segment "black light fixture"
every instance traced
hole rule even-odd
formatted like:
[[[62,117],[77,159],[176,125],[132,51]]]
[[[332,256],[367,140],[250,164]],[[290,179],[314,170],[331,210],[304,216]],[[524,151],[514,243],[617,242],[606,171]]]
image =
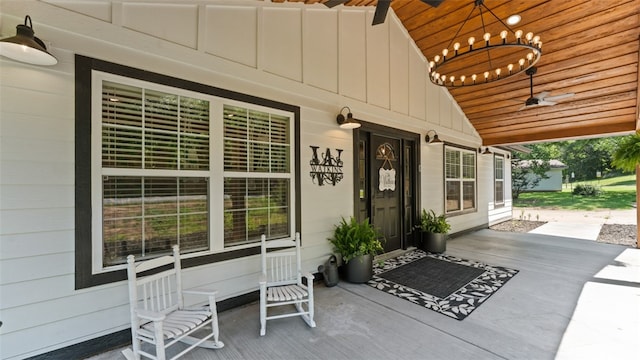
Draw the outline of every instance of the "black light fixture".
[[[484,151],[480,154],[485,155],[491,155],[494,153],[489,150],[489,147],[486,147]]]
[[[498,17],[484,4],[484,0],[471,0],[473,8],[441,54],[434,54],[429,63],[429,78],[433,84],[453,88],[483,84],[507,78],[522,72],[535,65],[542,55],[540,36],[536,36],[531,32],[526,33],[522,30],[514,31]],[[471,18],[470,24],[480,22],[482,26],[482,33],[477,34],[478,38],[471,36],[465,41],[468,45],[463,45],[459,42],[455,42],[458,35],[471,33],[471,29],[462,30]],[[497,20],[496,25],[501,24],[504,29],[497,34],[491,34],[485,29],[485,24],[490,24],[489,19],[484,19],[485,12],[491,15]],[[457,61],[462,58],[468,59],[475,66],[466,66]],[[479,17],[471,17],[476,9]]]
[[[442,140],[440,140],[436,131],[434,130],[428,130],[426,135],[425,136],[425,141],[429,144],[439,144],[443,143]],[[433,133],[433,138],[432,138],[428,135],[431,133]]]
[[[341,109],[339,114],[337,116],[337,122],[342,129],[354,129],[358,128],[362,125],[354,119],[350,109],[350,108],[346,106]],[[343,114],[343,112],[346,108],[348,110],[346,118]]]
[[[54,65],[58,62],[56,58],[46,50],[44,42],[37,37],[35,37],[30,16],[26,15],[24,24],[17,25],[17,32],[16,36],[11,37],[0,40],[0,55],[4,56],[11,59],[22,62],[37,65]]]

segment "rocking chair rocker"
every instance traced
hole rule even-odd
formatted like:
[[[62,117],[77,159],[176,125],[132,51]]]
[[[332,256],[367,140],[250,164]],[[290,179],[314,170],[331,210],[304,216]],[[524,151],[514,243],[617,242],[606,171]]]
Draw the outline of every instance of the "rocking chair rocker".
[[[261,261],[262,273],[259,280],[260,294],[260,321],[261,325],[260,336],[266,335],[266,321],[276,319],[295,316],[301,316],[306,323],[313,328],[317,326],[314,320],[313,276],[310,272],[303,275],[306,279],[306,286],[302,281],[302,276],[300,250],[300,234],[296,232],[294,241],[287,239],[283,239],[266,241],[266,235],[261,236]],[[268,308],[282,305],[295,305],[295,312],[269,316],[267,312]],[[275,251],[268,251],[272,249],[283,249],[287,249]],[[306,302],[306,310],[302,307]]]
[[[215,296],[217,292],[203,289],[182,290],[182,284],[179,248],[176,244],[173,248],[173,254],[135,264],[134,255],[127,256],[132,338],[133,350],[128,348],[121,353],[129,360],[139,360],[141,356],[152,359],[166,360],[165,350],[179,341],[191,345],[170,359],[176,359],[196,347],[202,347],[214,349],[222,348],[224,344],[218,340],[219,332]],[[195,309],[185,309],[183,298],[186,294],[207,296],[209,301],[208,306]],[[190,335],[208,325],[211,327],[211,332],[199,339]],[[143,277],[137,277],[140,273],[168,266],[173,263],[172,268]],[[146,351],[142,350],[142,342],[148,343],[155,346],[155,356]]]

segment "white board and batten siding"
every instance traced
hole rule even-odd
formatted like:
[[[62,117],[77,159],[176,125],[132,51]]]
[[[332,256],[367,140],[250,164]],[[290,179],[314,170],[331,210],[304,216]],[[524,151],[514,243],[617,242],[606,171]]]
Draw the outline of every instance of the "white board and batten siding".
[[[327,240],[340,215],[349,216],[353,210],[353,152],[351,132],[339,129],[334,120],[341,106],[350,106],[357,118],[422,134],[434,127],[442,138],[454,139],[466,145],[478,146],[480,138],[445,90],[428,83],[425,60],[391,11],[384,26],[371,28],[373,9],[326,9],[323,5],[305,6],[296,3],[276,4],[260,1],[165,2],[52,0],[42,1],[1,0],[0,7],[0,37],[14,36],[16,25],[23,22],[25,14],[30,14],[37,34],[60,61],[53,67],[37,67],[0,58],[0,305],[0,359],[19,359],[47,352],[129,328],[128,299],[125,281],[75,291],[74,166],[75,141],[74,54],[79,54],[301,107],[300,165],[303,260],[305,270],[316,271],[332,251]],[[220,300],[257,290],[258,256],[252,256],[184,270],[185,287],[212,285],[219,290]],[[335,186],[313,184],[310,175],[311,144],[322,149],[342,149],[344,179]],[[422,206],[441,206],[442,192],[442,151],[421,145],[422,189],[436,189],[434,195],[422,190]],[[467,221],[455,224],[456,230],[486,222],[486,214],[467,217]]]

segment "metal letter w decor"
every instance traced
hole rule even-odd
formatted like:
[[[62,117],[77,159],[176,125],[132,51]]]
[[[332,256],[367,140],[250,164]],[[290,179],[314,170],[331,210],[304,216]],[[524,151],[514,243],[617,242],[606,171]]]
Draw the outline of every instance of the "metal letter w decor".
[[[310,161],[311,169],[310,175],[314,184],[317,180],[318,185],[322,187],[325,183],[329,183],[334,186],[343,179],[343,171],[342,173],[343,162],[340,158],[342,149],[335,149],[338,153],[337,157],[333,157],[328,147],[326,152],[322,154],[322,162],[318,157],[317,150],[320,146],[310,146],[313,152],[312,157]]]

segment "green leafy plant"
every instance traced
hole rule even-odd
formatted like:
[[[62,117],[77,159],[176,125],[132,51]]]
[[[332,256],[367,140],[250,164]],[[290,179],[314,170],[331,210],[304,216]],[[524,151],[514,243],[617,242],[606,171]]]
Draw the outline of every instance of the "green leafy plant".
[[[600,189],[596,186],[589,184],[579,184],[574,187],[573,192],[574,195],[591,196],[598,196],[600,193]]]
[[[448,233],[451,227],[446,218],[445,214],[438,215],[437,216],[433,210],[428,211],[423,208],[420,220],[420,227],[423,232],[440,233]]]
[[[375,227],[370,223],[368,218],[359,223],[354,217],[350,217],[349,221],[342,217],[340,223],[335,226],[333,237],[329,239],[333,246],[335,251],[341,255],[345,263],[354,258],[361,255],[365,255],[369,254],[374,255],[383,251],[382,242],[379,240],[384,238]]]

